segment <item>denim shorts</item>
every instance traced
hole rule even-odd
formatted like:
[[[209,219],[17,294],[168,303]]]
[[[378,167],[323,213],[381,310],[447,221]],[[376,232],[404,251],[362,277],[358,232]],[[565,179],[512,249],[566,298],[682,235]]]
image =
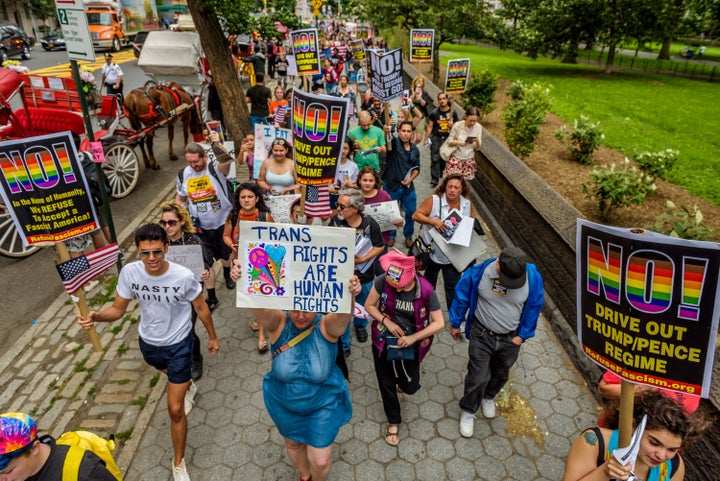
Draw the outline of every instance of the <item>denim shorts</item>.
[[[175,384],[182,384],[190,381],[191,377],[193,338],[192,331],[185,339],[175,344],[167,346],[157,346],[149,344],[139,338],[139,346],[144,358],[145,362],[151,366],[161,371],[167,370],[168,382]]]

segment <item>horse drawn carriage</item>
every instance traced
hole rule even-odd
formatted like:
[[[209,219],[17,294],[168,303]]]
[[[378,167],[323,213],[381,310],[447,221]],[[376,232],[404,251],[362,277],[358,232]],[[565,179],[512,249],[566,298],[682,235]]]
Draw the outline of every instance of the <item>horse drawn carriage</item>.
[[[121,106],[118,96],[104,95],[92,103],[95,108],[90,111],[90,118],[95,140],[102,141],[105,159],[102,166],[112,188],[110,195],[114,198],[123,198],[131,193],[139,180],[139,162],[134,147],[140,145],[145,166],[154,169],[159,167],[152,153],[152,142],[155,130],[167,125],[170,144],[169,153],[172,160],[173,126],[179,119],[183,122],[186,144],[188,140],[188,130],[192,127],[194,134],[201,134],[202,123],[198,114],[207,82],[206,69],[202,67],[200,43],[196,33],[154,32],[148,38],[141,54],[142,69],[155,80],[152,85],[129,92]],[[7,69],[0,68],[0,141],[70,131],[87,140],[80,98],[73,79],[23,74]],[[0,254],[15,257],[26,257],[38,249],[24,246],[5,207],[0,204]],[[160,47],[154,40],[154,33],[169,33],[175,42],[173,51],[167,47]],[[195,36],[190,41],[182,42],[182,36]]]

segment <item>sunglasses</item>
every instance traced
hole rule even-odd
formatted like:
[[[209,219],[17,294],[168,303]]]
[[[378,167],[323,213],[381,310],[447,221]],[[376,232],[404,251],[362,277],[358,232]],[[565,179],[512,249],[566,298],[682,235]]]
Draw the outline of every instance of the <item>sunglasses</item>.
[[[158,222],[161,226],[166,227],[174,227],[177,225],[179,221],[177,220],[172,220],[164,221],[166,220],[161,220]]]
[[[145,259],[149,258],[152,253],[152,256],[156,258],[160,257],[164,255],[164,250],[160,249],[156,250],[148,251],[138,251],[138,253],[139,257]]]
[[[279,145],[286,146],[287,144],[285,140],[283,139],[275,139],[272,143],[272,145]]]
[[[337,206],[340,211],[342,211],[348,208],[351,208],[351,206],[347,205],[345,205],[338,203]]]

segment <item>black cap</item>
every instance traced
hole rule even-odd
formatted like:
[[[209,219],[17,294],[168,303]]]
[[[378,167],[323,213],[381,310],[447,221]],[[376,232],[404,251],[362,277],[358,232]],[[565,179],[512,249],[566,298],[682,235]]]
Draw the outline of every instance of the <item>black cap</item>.
[[[511,246],[503,250],[500,254],[499,259],[500,271],[499,276],[501,284],[507,288],[512,289],[517,289],[522,287],[526,281],[526,274],[527,256],[519,247]]]
[[[104,56],[106,59],[110,59],[114,57],[113,56],[111,53],[105,53]]]

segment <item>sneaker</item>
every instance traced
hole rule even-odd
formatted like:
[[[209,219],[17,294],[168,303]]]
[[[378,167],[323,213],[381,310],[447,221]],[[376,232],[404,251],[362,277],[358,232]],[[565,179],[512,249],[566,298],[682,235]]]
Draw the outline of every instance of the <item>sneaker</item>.
[[[496,417],[496,408],[495,404],[494,399],[481,399],[481,408],[483,416],[488,419],[492,419]]]
[[[474,420],[476,417],[475,415],[462,410],[460,420],[460,434],[464,437],[468,438],[473,436],[474,428]]]
[[[191,381],[190,386],[186,392],[184,400],[184,409],[186,416],[190,413],[194,405],[194,399],[197,393],[197,387],[195,383]]]
[[[190,479],[186,469],[184,458],[183,458],[179,466],[172,466],[173,480],[176,481],[190,481]]]
[[[366,328],[356,328],[356,333],[358,342],[363,343],[367,341],[368,337],[368,333]]]

